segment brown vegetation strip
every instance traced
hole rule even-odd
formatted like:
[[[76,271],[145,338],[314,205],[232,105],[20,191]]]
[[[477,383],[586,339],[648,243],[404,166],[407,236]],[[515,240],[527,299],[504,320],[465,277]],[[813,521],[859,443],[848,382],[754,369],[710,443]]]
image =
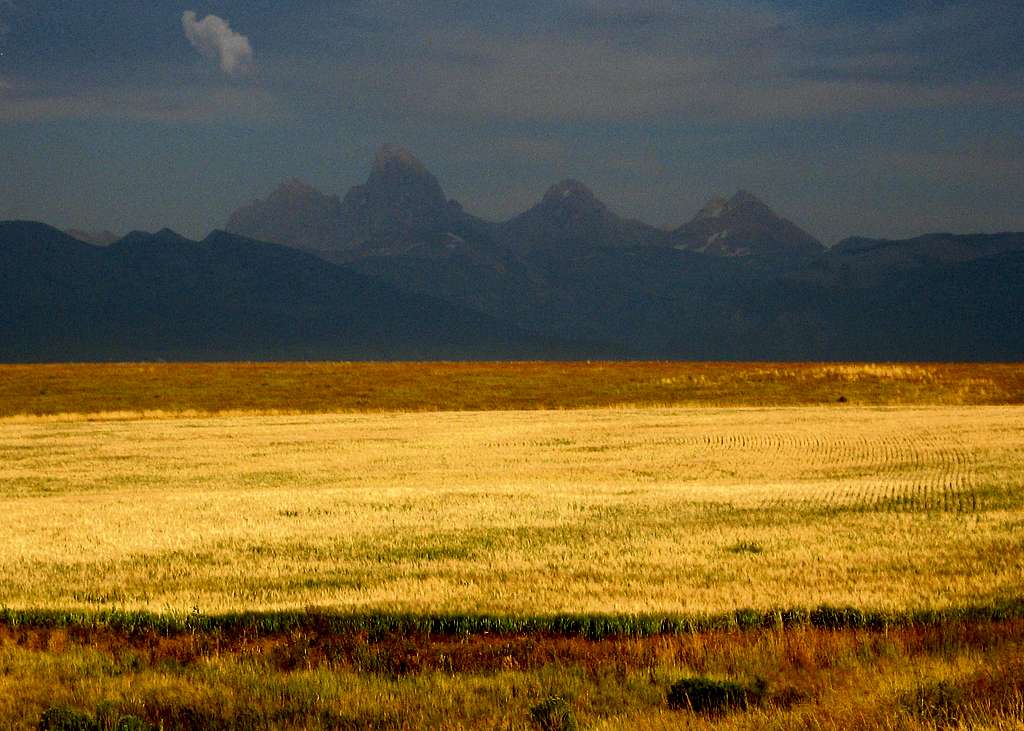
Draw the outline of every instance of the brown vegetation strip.
[[[14,645],[27,650],[62,653],[77,645],[122,658],[128,655],[148,666],[170,661],[187,666],[215,656],[263,662],[279,672],[320,667],[399,676],[428,672],[474,673],[507,670],[534,670],[550,665],[574,666],[592,672],[611,668],[627,673],[666,665],[685,666],[701,673],[719,665],[767,661],[780,671],[828,668],[855,657],[893,654],[904,657],[939,655],[1020,647],[1024,641],[1024,619],[999,622],[953,622],[941,625],[888,628],[884,630],[800,627],[787,629],[725,630],[634,638],[618,637],[595,640],[538,633],[450,636],[420,633],[374,636],[367,632],[327,634],[309,630],[275,634],[203,632],[167,635],[154,631],[127,633],[104,627],[39,628],[0,626],[0,645]]]
[[[574,408],[626,405],[757,405],[770,406],[824,404],[1024,404],[1024,367],[1019,364],[856,364],[644,362],[536,362],[358,363],[173,363],[0,365],[0,416],[115,413],[168,415],[182,412],[215,413],[227,411],[308,413],[409,410],[414,411]]]

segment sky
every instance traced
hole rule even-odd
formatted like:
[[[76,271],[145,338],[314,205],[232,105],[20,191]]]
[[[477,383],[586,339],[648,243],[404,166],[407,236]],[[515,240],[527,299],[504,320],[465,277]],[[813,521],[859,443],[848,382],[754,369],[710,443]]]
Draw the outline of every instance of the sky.
[[[832,0],[613,1],[369,0],[146,0],[0,0],[0,219],[20,218],[91,230],[173,229],[195,238],[224,225],[231,211],[295,176],[339,196],[366,178],[376,147],[390,142],[410,148],[469,212],[498,221],[530,207],[560,178],[580,178],[616,212],[657,225],[680,225],[713,196],[746,188],[828,244],[850,235],[901,238],[928,232],[1024,231],[1024,4],[1018,0]]]

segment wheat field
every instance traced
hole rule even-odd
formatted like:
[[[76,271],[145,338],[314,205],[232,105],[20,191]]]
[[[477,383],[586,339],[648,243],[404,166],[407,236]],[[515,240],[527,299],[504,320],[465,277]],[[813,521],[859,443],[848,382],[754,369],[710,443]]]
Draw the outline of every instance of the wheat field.
[[[1024,406],[863,407],[836,405],[793,408],[608,408],[575,410],[251,416],[130,419],[7,418],[0,423],[0,605],[12,608],[121,608],[168,612],[324,608],[358,610],[546,615],[555,613],[678,614],[829,604],[884,610],[956,607],[1019,597],[1024,563]]]

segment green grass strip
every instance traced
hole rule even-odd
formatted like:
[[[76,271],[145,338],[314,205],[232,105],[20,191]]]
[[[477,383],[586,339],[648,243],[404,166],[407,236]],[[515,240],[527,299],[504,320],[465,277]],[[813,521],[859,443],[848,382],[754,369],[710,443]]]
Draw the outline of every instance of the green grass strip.
[[[646,637],[714,631],[800,628],[881,630],[904,627],[925,627],[955,623],[987,623],[1024,619],[1024,597],[986,605],[900,611],[879,611],[829,606],[765,610],[743,609],[723,613],[688,615],[587,615],[517,616],[474,614],[352,613],[313,608],[274,612],[245,612],[216,614],[102,610],[13,609],[0,607],[0,626],[12,629],[103,629],[128,634],[155,634],[171,636],[189,633],[260,636],[307,632],[325,635],[365,633],[373,638],[401,635],[450,637],[487,634],[502,635],[539,635],[596,639],[623,637]]]

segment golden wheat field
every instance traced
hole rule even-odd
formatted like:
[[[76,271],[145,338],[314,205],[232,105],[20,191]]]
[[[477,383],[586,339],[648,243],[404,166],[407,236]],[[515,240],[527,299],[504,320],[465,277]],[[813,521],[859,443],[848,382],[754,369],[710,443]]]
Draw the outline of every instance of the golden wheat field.
[[[208,612],[316,607],[389,611],[527,614],[580,613],[691,613],[828,604],[887,610],[973,605],[1019,597],[1024,573],[1024,406],[862,407],[835,405],[792,408],[608,408],[572,410],[252,416],[128,419],[7,418],[0,423],[0,604],[13,608],[116,608]]]

